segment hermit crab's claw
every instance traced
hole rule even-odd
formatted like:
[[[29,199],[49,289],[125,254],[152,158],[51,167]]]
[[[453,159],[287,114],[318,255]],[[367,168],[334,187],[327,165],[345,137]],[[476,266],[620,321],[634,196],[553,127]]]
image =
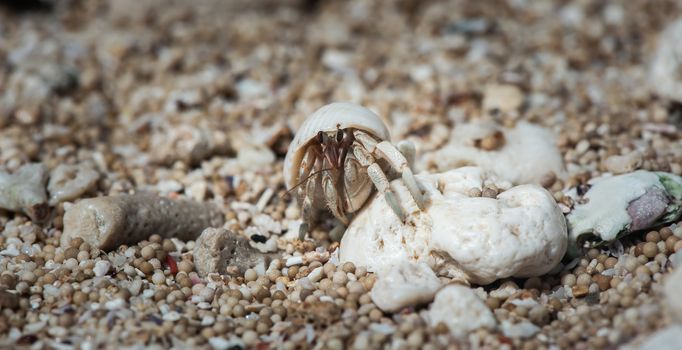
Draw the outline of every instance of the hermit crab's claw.
[[[422,193],[411,170],[409,168],[402,171],[402,178],[404,183],[411,194],[416,203],[420,210],[424,210],[425,208],[424,198]]]
[[[372,163],[367,169],[368,176],[370,177],[380,193],[383,193],[386,201],[394,212],[402,222],[406,222],[406,216],[401,207],[394,193],[391,191],[388,180],[383,172],[377,163]]]
[[[413,142],[406,140],[398,142],[397,148],[400,152],[405,158],[411,170],[413,168],[416,155],[416,148]]]

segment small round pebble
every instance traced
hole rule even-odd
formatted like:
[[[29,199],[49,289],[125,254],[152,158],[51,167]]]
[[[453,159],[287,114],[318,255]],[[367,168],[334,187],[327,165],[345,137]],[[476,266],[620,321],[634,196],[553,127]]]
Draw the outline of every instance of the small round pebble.
[[[253,269],[247,269],[244,274],[244,277],[247,282],[255,281],[258,277],[258,276],[255,270]]]
[[[650,241],[646,243],[645,243],[642,249],[643,254],[648,258],[652,258],[656,256],[657,253],[658,255],[658,248],[656,244],[656,243]]]
[[[166,278],[162,271],[158,271],[154,273],[152,277],[152,282],[155,284],[159,285],[165,283]]]
[[[345,273],[342,271],[337,271],[333,273],[333,278],[332,280],[334,284],[339,285],[345,285],[348,279],[346,273]]]

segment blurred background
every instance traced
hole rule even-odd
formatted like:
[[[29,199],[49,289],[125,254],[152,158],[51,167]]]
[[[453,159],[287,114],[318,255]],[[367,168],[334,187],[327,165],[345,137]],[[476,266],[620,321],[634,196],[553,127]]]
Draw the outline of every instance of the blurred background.
[[[448,140],[452,127],[462,121],[489,118],[506,125],[522,119],[542,124],[557,133],[562,151],[575,147],[581,137],[607,122],[611,133],[639,135],[642,121],[680,123],[679,93],[673,74],[660,74],[651,82],[651,68],[658,38],[663,28],[681,15],[679,1],[535,1],[515,0],[492,2],[466,1],[335,1],[313,0],[262,1],[3,1],[0,10],[0,140],[0,164],[11,169],[26,161],[52,158],[47,155],[62,146],[104,148],[118,144],[117,153],[129,156],[135,149],[159,164],[196,163],[213,155],[233,155],[245,144],[265,144],[281,158],[293,133],[307,115],[328,102],[342,100],[360,103],[378,112],[388,122],[393,138],[414,140],[420,152],[433,151]],[[506,102],[486,104],[482,95],[490,84],[512,85],[515,90]],[[609,148],[608,140],[601,144],[592,146]]]

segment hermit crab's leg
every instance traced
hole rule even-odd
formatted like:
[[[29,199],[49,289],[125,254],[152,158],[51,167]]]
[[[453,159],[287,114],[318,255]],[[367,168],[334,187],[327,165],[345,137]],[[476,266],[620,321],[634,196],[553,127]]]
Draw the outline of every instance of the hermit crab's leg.
[[[408,189],[420,210],[424,210],[425,206],[423,196],[421,191],[407,161],[401,152],[388,141],[384,141],[377,143],[373,138],[361,131],[355,131],[355,139],[363,145],[369,152],[379,157],[388,161],[392,168],[393,168],[401,174],[403,181]]]
[[[408,165],[412,170],[416,154],[416,148],[413,142],[406,140],[398,142],[397,148],[403,155],[407,161]]]
[[[302,222],[299,228],[299,240],[303,240],[310,229],[311,224],[314,219],[314,214],[315,208],[313,205],[313,199],[312,197],[314,193],[315,181],[308,181],[305,186],[306,187],[303,194],[302,209]]]
[[[347,227],[347,225],[345,225],[339,222],[338,224],[334,226],[332,230],[329,233],[329,238],[333,241],[340,241],[344,234]]]
[[[299,189],[299,198],[302,198],[302,223],[299,228],[299,239],[303,240],[311,225],[315,219],[315,212],[314,199],[320,174],[318,174],[308,178],[313,169],[321,168],[321,162],[317,162],[322,158],[320,151],[311,147],[306,154],[306,159],[299,174],[299,181],[306,181]]]
[[[336,190],[334,181],[329,173],[325,172],[322,176],[322,184],[325,201],[328,207],[334,216],[346,226],[349,224],[349,220],[343,213],[342,207],[341,207],[337,190]]]
[[[401,221],[405,222],[406,216],[401,208],[395,195],[390,188],[389,181],[380,166],[376,163],[374,159],[365,149],[363,145],[359,144],[354,144],[353,149],[354,156],[358,160],[360,164],[367,167],[367,174],[372,181],[379,192],[384,194],[385,199],[388,204]]]

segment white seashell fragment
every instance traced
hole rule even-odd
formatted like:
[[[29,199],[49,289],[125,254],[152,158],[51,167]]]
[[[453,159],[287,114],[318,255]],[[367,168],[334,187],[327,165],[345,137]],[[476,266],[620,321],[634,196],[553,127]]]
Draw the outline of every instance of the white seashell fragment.
[[[431,301],[441,285],[440,281],[430,267],[424,263],[416,263],[409,261],[402,261],[397,265],[378,273],[378,277],[371,292],[372,301],[381,309],[388,312],[395,312],[405,307]]]
[[[435,328],[442,321],[448,328],[453,336],[458,337],[462,337],[471,331],[483,328],[491,329],[496,326],[496,322],[495,318],[490,310],[485,304],[469,287],[453,284],[445,287],[438,292],[426,315],[428,319],[428,323]]]
[[[93,269],[95,276],[100,277],[105,275],[108,271],[111,266],[110,262],[106,260],[100,260],[95,263],[95,267]]]
[[[558,263],[565,253],[567,244],[566,223],[552,196],[545,190],[535,185],[524,185],[511,188],[499,194],[496,198],[468,197],[467,193],[472,188],[482,189],[486,181],[495,184],[500,189],[504,189],[505,185],[478,168],[466,167],[438,174],[418,175],[418,179],[430,201],[425,211],[418,211],[405,186],[399,181],[392,181],[391,186],[405,208],[412,208],[407,224],[403,223],[393,216],[385,214],[391,210],[382,196],[376,196],[370,205],[361,212],[347,229],[340,246],[340,261],[352,261],[357,266],[366,266],[369,271],[380,271],[406,260],[414,260],[426,263],[438,274],[478,284],[487,284],[501,278],[538,276],[548,272]]]
[[[46,167],[42,164],[38,163],[31,163],[23,165],[12,174],[0,171],[0,208],[17,212],[23,212],[27,215],[34,221],[40,222],[46,219],[48,215],[47,197],[45,189],[45,184],[48,176]]]
[[[552,172],[560,178],[565,174],[562,156],[555,144],[555,138],[551,132],[539,126],[525,122],[520,122],[513,128],[505,128],[496,124],[484,122],[473,122],[468,124],[458,125],[453,131],[449,138],[450,142],[439,150],[423,154],[417,162],[417,170],[426,169],[434,165],[440,171],[445,171],[459,167],[468,166],[477,166],[494,173],[497,177],[510,181],[515,184],[540,183],[545,175]]]
[[[634,172],[616,176],[604,176],[593,179],[589,182],[591,186],[571,212],[566,216],[569,229],[569,254],[575,255],[583,236],[595,236],[597,242],[609,242],[631,232],[674,220],[681,214],[678,204],[682,199],[682,178],[669,173],[639,170]]]

